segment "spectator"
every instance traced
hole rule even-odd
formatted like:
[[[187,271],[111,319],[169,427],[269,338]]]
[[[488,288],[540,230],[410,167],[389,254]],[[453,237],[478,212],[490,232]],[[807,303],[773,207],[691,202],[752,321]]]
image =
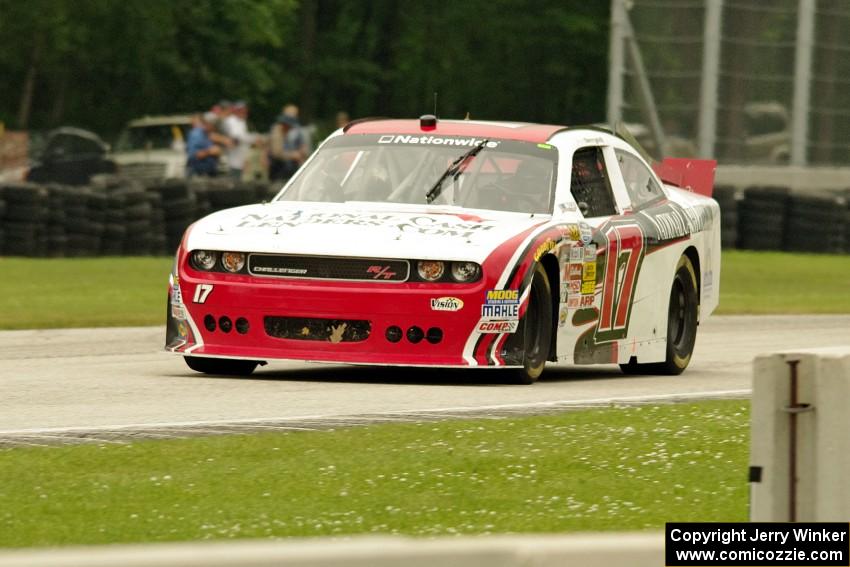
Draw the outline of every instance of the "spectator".
[[[282,114],[294,118],[298,124],[293,133],[289,135],[294,137],[297,136],[303,138],[303,143],[307,150],[308,156],[313,150],[312,136],[314,128],[311,126],[305,126],[301,121],[299,108],[296,104],[289,103],[283,107]]]
[[[336,128],[342,128],[346,126],[351,120],[349,115],[347,111],[342,110],[342,111],[337,112],[335,119]]]
[[[229,139],[230,145],[226,151],[226,159],[230,176],[240,181],[253,137],[249,134],[246,120],[248,112],[247,105],[242,101],[238,101],[232,105],[231,111],[224,119],[222,123],[223,134]]]
[[[306,159],[310,153],[307,143],[307,138],[297,119],[290,114],[281,114],[272,128],[270,139],[270,164],[269,177],[274,180],[286,179],[292,176]]]
[[[243,170],[243,179],[250,181],[269,181],[269,170],[267,141],[265,136],[254,135]]]
[[[193,127],[189,134],[187,142],[187,177],[200,176],[216,176],[219,157],[221,153],[221,148],[213,143],[210,134],[213,130],[216,117],[214,113],[208,112],[203,115],[196,116],[193,122]]]

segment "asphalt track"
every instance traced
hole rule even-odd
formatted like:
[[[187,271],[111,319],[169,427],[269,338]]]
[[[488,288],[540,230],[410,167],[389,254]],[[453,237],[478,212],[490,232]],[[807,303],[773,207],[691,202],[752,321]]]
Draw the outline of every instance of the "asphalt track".
[[[383,420],[431,419],[457,415],[499,415],[611,404],[713,397],[746,397],[750,390],[752,358],[760,353],[784,349],[850,345],[850,316],[714,316],[701,325],[691,366],[681,377],[623,376],[616,366],[573,367],[556,365],[548,367],[543,379],[533,386],[515,386],[497,382],[490,371],[453,371],[288,363],[273,363],[260,369],[250,378],[210,377],[191,372],[179,357],[160,352],[165,330],[157,327],[0,332],[0,440],[15,438],[18,444],[47,445],[58,435],[81,441],[118,439],[142,430],[155,437],[171,437],[188,428],[200,433],[270,428],[310,429]]]

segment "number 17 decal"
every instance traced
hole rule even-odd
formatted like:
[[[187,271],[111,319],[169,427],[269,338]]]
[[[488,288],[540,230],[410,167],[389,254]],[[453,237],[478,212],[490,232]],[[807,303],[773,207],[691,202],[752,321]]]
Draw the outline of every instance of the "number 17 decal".
[[[604,275],[600,313],[596,334],[597,343],[626,338],[630,315],[637,279],[645,252],[645,238],[640,226],[633,224],[628,225],[612,225],[603,231],[606,242],[606,253],[604,257]]]
[[[195,292],[193,298],[193,303],[204,304],[210,294],[213,290],[214,286],[210,284],[198,284],[195,288]]]

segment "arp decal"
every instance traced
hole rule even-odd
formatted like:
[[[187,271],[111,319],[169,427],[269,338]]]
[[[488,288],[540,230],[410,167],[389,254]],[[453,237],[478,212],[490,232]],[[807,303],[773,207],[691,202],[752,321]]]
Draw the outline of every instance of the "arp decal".
[[[638,224],[610,224],[602,231],[606,244],[606,253],[604,257],[604,276],[599,319],[595,335],[596,343],[626,338],[631,309],[638,276],[645,252],[646,242],[643,231]]]

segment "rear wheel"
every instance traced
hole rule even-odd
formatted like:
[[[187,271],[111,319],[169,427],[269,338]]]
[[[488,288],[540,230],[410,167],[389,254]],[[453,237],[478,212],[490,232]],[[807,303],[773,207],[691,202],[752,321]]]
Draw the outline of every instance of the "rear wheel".
[[[553,329],[553,321],[551,287],[545,271],[541,265],[537,263],[533,276],[527,309],[523,318],[522,331],[524,335],[524,356],[522,368],[513,370],[512,378],[515,383],[522,384],[533,384],[543,372],[549,353]]]
[[[666,357],[664,362],[641,364],[632,361],[619,365],[625,374],[652,374],[675,375],[681,374],[687,367],[691,358],[697,333],[698,305],[697,278],[693,264],[687,256],[683,255],[678,262],[670,294],[668,310]]]
[[[226,359],[184,356],[185,362],[192,370],[206,374],[246,376],[250,375],[260,363],[259,361]]]

